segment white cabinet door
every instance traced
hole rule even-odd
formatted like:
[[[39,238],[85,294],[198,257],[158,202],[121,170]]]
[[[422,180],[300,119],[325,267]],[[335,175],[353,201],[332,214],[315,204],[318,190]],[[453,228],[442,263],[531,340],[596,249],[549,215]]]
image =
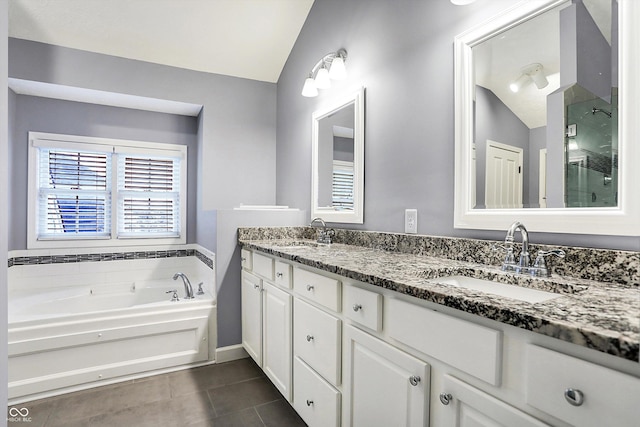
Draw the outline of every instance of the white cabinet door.
[[[271,284],[265,282],[263,286],[263,370],[286,399],[291,402],[291,373],[292,369],[291,330],[292,296]]]
[[[428,364],[409,355],[360,330],[350,326],[345,326],[345,346],[344,407],[343,426],[374,427],[399,426],[427,426],[429,418],[429,400],[430,368]]]
[[[471,386],[449,375],[445,375],[443,383],[443,390],[440,395],[440,404],[444,406],[444,426],[457,427],[542,427],[548,425],[482,391]]]
[[[243,347],[259,366],[262,366],[262,283],[260,279],[244,270],[242,273],[241,294],[242,310],[242,339]]]

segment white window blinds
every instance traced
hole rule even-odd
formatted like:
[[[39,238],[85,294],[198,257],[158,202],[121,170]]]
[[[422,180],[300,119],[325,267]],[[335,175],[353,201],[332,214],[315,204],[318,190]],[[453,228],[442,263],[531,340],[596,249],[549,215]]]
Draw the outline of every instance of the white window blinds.
[[[126,245],[147,244],[143,239],[154,239],[154,243],[163,244],[185,243],[187,186],[186,182],[187,160],[187,147],[182,145],[136,141],[132,141],[30,132],[29,183],[29,218],[28,247],[66,247],[77,244],[84,247],[120,244],[116,240],[127,239]]]
[[[332,204],[335,210],[354,210],[354,169],[353,162],[349,162],[334,160],[333,165],[332,192]]]
[[[87,151],[43,148],[40,150],[38,174],[39,187],[38,198],[38,235],[40,239],[63,238],[102,238],[110,236],[111,202],[110,196],[111,186],[111,154]]]
[[[118,153],[118,237],[141,237],[141,235],[160,237],[175,237],[180,235],[180,158],[142,156],[137,154]]]

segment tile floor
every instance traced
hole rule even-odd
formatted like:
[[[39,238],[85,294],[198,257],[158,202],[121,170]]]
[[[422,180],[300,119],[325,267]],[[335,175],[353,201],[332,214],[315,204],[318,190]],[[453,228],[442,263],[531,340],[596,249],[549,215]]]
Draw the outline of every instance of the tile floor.
[[[187,427],[221,426],[226,427],[307,426],[250,358],[150,377],[15,405],[19,409],[28,408],[30,421],[8,421],[8,427],[26,426],[33,427],[108,427],[173,427],[182,426]]]

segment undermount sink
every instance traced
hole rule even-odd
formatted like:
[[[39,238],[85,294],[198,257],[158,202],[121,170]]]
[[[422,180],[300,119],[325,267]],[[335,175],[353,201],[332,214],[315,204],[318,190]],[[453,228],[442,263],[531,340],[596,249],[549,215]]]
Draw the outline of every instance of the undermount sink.
[[[282,248],[310,247],[316,248],[323,247],[330,247],[330,244],[321,243],[314,241],[307,241],[301,240],[299,241],[291,241],[274,243],[273,245]]]
[[[560,294],[534,289],[528,288],[481,279],[458,275],[433,279],[430,281],[440,284],[469,289],[526,302],[533,303],[537,303],[547,301],[561,296]]]

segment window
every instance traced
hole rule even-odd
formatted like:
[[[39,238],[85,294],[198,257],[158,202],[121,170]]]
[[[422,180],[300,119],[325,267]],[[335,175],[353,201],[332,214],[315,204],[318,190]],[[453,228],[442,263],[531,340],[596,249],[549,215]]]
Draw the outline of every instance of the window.
[[[29,186],[29,247],[53,247],[68,246],[70,241],[75,246],[102,246],[110,244],[126,245],[150,243],[139,239],[154,239],[153,244],[185,243],[186,185],[186,147],[177,145],[36,133],[29,134],[30,141]]]
[[[334,160],[333,165],[332,192],[332,206],[337,210],[354,210],[354,166],[353,162]]]

